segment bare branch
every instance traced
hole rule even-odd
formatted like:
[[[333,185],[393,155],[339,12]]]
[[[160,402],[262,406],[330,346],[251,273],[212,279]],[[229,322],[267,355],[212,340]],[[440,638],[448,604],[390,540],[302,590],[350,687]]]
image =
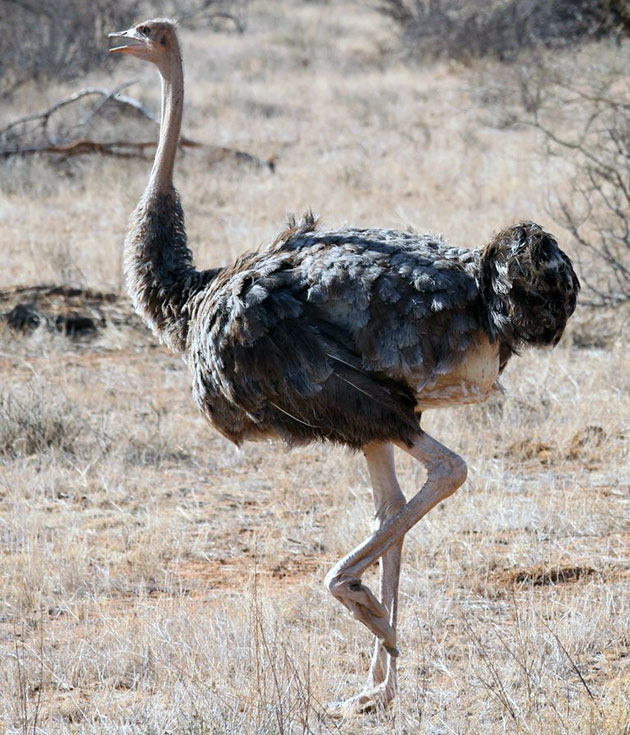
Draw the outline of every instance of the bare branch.
[[[630,300],[630,133],[627,120],[630,109],[630,88],[619,84],[619,68],[623,63],[621,55],[595,59],[587,54],[583,71],[562,63],[558,58],[540,59],[518,77],[522,86],[521,99],[534,99],[541,102],[528,111],[523,122],[541,131],[548,155],[558,155],[572,163],[574,173],[569,179],[571,193],[555,204],[550,205],[551,213],[574,237],[581,279],[590,298],[589,304],[614,306]]]
[[[157,140],[145,140],[135,141],[123,139],[109,140],[97,140],[84,134],[79,135],[103,110],[107,103],[113,103],[124,109],[130,109],[148,119],[157,127],[159,123],[155,117],[134,98],[123,95],[119,92],[131,85],[133,81],[128,81],[111,90],[93,87],[83,89],[58,101],[43,111],[18,118],[0,130],[0,157],[5,159],[16,156],[29,156],[37,154],[52,154],[63,157],[70,157],[87,154],[95,154],[125,158],[146,157],[157,144]],[[205,144],[182,135],[178,144],[183,148],[193,148],[206,150],[210,163],[228,160],[274,170],[276,162],[272,159],[264,159],[241,150]],[[101,97],[96,105],[73,126],[62,129],[55,140],[51,140],[47,127],[50,117],[60,110],[92,96]],[[39,136],[31,136],[27,127],[29,123],[38,123]]]
[[[154,116],[135,99],[119,95],[120,91],[133,84],[136,80],[132,80],[122,84],[113,90],[107,90],[102,88],[90,87],[83,89],[57,101],[51,106],[42,111],[24,116],[16,119],[0,130],[0,142],[12,129],[29,122],[39,120],[43,129],[46,127],[51,116],[61,109],[89,96],[100,96],[104,99],[80,125],[86,124],[94,115],[98,113],[109,100],[113,100],[121,105],[130,107],[137,111],[153,122],[158,123]]]

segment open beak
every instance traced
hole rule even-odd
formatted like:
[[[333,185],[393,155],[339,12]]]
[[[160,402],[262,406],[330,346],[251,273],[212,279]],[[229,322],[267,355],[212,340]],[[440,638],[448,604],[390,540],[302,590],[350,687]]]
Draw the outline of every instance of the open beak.
[[[128,53],[139,56],[146,47],[146,38],[135,29],[135,26],[125,31],[109,33],[108,38],[121,38],[127,42],[122,45],[109,49],[109,53]]]

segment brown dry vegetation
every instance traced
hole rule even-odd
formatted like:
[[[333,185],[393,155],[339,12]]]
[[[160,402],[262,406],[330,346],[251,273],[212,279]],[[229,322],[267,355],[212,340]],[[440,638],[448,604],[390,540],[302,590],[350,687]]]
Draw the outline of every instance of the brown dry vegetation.
[[[368,531],[371,507],[368,479],[361,457],[319,445],[289,452],[275,445],[253,444],[238,450],[204,425],[191,402],[185,365],[152,342],[123,301],[91,305],[108,325],[94,333],[72,335],[52,321],[24,337],[4,326],[0,346],[0,732],[12,733],[236,734],[335,733],[618,735],[630,733],[630,382],[627,311],[578,312],[558,349],[513,360],[503,381],[507,394],[486,405],[426,414],[424,427],[469,460],[469,479],[461,490],[426,518],[407,538],[402,586],[400,696],[390,711],[340,723],[326,716],[325,701],[355,694],[364,682],[371,642],[367,633],[326,594],[321,581],[329,567]],[[548,196],[568,185],[562,161],[541,157],[542,143],[533,129],[488,127],[489,112],[469,90],[479,72],[442,64],[412,68],[396,60],[395,39],[379,14],[357,4],[267,0],[252,5],[247,32],[240,36],[183,31],[187,79],[185,132],[195,139],[278,158],[276,174],[232,161],[210,167],[202,152],[185,151],[176,171],[199,267],[229,262],[240,252],[271,240],[288,212],[314,208],[329,225],[356,224],[443,231],[455,244],[481,245],[494,231],[521,218],[534,219],[563,236],[545,211]],[[127,217],[148,176],[146,162],[85,157],[71,161],[9,160],[1,168],[2,284],[77,283],[101,292],[120,291],[120,253]],[[94,74],[88,82],[111,86],[135,75],[142,79],[131,91],[155,109],[160,95],[156,72],[126,59],[111,78]],[[55,84],[43,90],[25,87],[4,120],[52,103],[75,88]],[[399,479],[409,494],[421,485],[423,470],[401,455]],[[56,299],[52,316],[77,307]],[[628,51],[601,43],[598,56]],[[6,312],[18,301],[9,294],[1,306]]]

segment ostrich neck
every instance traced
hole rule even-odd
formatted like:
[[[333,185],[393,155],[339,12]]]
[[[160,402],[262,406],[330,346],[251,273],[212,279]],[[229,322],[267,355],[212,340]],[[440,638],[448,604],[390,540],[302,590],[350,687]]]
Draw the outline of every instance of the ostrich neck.
[[[161,121],[159,141],[147,191],[157,194],[171,194],[173,186],[173,172],[181,127],[184,95],[183,72],[181,57],[178,49],[176,48],[169,61],[159,68],[162,85],[162,100]]]
[[[183,96],[183,74],[179,49],[175,47],[170,59],[159,67],[162,80],[162,117],[158,147],[147,187],[131,218],[131,226],[125,242],[124,266],[128,289],[136,310],[162,342],[178,353],[186,349],[189,324],[194,297],[212,280],[217,271],[198,271],[194,268],[192,253],[188,247],[184,223],[184,216],[179,197],[173,186],[173,172],[182,118]]]

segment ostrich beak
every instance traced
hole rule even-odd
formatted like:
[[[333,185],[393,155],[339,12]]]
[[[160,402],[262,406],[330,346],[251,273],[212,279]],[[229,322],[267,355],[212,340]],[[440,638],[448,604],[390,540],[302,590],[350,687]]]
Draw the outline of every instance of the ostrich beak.
[[[133,55],[140,55],[146,46],[146,38],[133,27],[125,31],[109,33],[108,38],[122,38],[130,42],[126,44],[112,48],[108,51],[111,53],[129,53]]]

